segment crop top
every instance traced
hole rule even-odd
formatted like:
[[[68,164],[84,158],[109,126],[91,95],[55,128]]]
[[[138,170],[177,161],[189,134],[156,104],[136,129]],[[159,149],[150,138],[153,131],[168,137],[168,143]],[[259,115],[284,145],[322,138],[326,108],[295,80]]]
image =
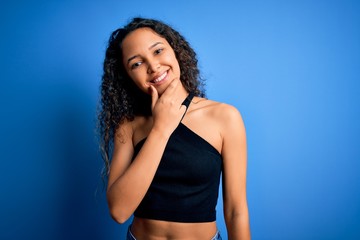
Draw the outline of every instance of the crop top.
[[[138,207],[134,212],[134,216],[143,218],[168,221],[189,223],[194,222],[211,222],[216,220],[216,207],[218,195],[220,178],[222,167],[222,158],[219,152],[203,138],[198,135],[181,122],[171,135],[166,146],[161,160],[152,182],[145,196]],[[146,139],[143,139],[135,146],[133,160],[138,154]],[[190,94],[182,104],[189,106],[194,95]]]

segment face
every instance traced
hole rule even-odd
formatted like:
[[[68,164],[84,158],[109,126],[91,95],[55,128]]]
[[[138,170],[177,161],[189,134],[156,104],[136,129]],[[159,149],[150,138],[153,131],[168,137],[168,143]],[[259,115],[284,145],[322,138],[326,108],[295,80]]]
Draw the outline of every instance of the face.
[[[173,50],[165,38],[161,37],[149,28],[139,28],[126,36],[122,43],[123,63],[129,76],[142,91],[148,93],[150,85],[153,85],[157,90],[159,94],[162,94],[167,87],[173,80],[180,81],[180,67]]]

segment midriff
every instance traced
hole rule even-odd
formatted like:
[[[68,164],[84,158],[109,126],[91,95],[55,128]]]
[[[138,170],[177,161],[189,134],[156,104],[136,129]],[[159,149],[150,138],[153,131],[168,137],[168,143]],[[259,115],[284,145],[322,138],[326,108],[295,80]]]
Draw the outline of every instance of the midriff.
[[[131,231],[136,238],[140,240],[144,239],[149,240],[168,240],[172,239],[183,240],[209,240],[216,234],[217,230],[216,222],[192,223],[186,223],[172,222],[156,220],[134,217],[133,222],[131,227]]]

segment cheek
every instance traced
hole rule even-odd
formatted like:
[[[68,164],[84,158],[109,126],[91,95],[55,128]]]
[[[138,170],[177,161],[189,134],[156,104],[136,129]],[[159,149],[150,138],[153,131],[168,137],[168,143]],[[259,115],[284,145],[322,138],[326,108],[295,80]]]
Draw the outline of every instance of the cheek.
[[[127,70],[127,74],[130,78],[131,80],[137,84],[138,84],[139,81],[140,83],[141,78],[141,74],[139,74],[139,71],[133,71]]]
[[[171,61],[173,66],[174,70],[175,71],[179,73],[180,73],[180,68],[179,63],[175,55],[171,55],[173,56],[169,56],[169,61]]]
[[[139,87],[140,89],[141,90],[147,93],[148,91],[148,87],[146,83],[146,81],[143,75],[139,72],[135,72],[133,73],[128,73],[128,75],[135,84],[135,85]]]

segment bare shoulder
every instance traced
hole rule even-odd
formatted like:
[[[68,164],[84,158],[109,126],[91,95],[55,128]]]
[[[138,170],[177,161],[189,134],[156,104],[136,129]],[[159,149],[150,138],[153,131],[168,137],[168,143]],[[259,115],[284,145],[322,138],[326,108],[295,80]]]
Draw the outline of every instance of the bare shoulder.
[[[129,122],[130,127],[128,128],[131,128],[132,136],[132,142],[134,146],[140,141],[148,136],[148,135],[151,130],[152,126],[152,117],[150,116],[136,116],[133,121]]]
[[[147,121],[145,117],[136,117],[132,120],[125,120],[120,124],[118,126],[115,132],[114,137],[114,145],[112,163],[112,169],[120,166],[124,167],[130,164],[133,151],[135,145],[134,141],[138,141],[137,139],[142,138],[143,126]]]
[[[195,97],[193,100],[183,121],[184,124],[208,142],[221,153],[223,149],[225,139],[230,139],[232,135],[242,135],[243,130],[243,126],[241,116],[239,112],[235,107],[228,104],[223,103],[211,100],[205,98]]]
[[[115,132],[114,141],[115,146],[119,144],[125,144],[129,139],[131,140],[133,135],[134,129],[134,121],[130,121],[125,119],[122,123],[118,125]]]
[[[232,105],[207,99],[202,98],[198,98],[196,99],[199,103],[203,103],[199,106],[207,116],[216,121],[222,124],[242,124],[242,118],[240,113],[238,109]]]

